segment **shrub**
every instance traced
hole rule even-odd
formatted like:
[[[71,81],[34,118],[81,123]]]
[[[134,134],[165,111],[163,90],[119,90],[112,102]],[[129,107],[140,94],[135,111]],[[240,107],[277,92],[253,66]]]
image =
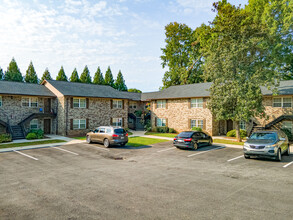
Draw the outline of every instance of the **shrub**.
[[[293,136],[290,130],[286,128],[282,128],[281,131],[283,131],[287,136],[290,142],[291,141],[293,140]]]
[[[26,137],[27,140],[38,139],[37,135],[35,134],[37,133],[28,133]]]
[[[151,127],[151,123],[149,119],[148,118],[145,122],[144,129],[147,131],[151,131],[152,129]]]
[[[172,128],[169,128],[169,133],[176,133],[176,130]]]
[[[168,133],[169,132],[169,128],[165,126],[163,127],[158,127],[156,128],[156,132],[163,133]]]
[[[10,134],[0,134],[0,143],[9,142],[13,141],[12,140],[12,138]]]
[[[194,127],[193,126],[192,131],[202,131],[202,128],[198,127]]]
[[[35,133],[37,137],[37,139],[43,139],[44,138],[44,134],[43,130],[39,129],[32,129],[32,131],[31,129],[29,133]]]
[[[234,130],[236,129],[232,130],[228,132],[227,132],[226,136],[229,137],[236,137],[236,130]],[[240,137],[243,138],[247,136],[247,134],[246,130],[244,130],[240,129]]]

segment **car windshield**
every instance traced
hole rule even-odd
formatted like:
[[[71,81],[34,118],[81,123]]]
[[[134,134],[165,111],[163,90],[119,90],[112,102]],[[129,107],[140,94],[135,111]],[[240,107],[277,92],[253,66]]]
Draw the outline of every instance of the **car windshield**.
[[[125,130],[121,128],[122,129],[115,129],[114,132],[116,134],[123,134],[127,132]]]
[[[277,138],[277,137],[276,133],[253,133],[250,137],[249,139],[258,140],[276,140]]]
[[[178,136],[178,137],[183,138],[190,138],[193,133],[194,132],[181,132]]]

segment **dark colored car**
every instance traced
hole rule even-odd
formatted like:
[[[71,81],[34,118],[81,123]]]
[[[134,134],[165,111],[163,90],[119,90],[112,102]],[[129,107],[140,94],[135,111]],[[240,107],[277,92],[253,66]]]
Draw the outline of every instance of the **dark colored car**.
[[[104,144],[105,147],[108,147],[112,145],[117,145],[124,146],[127,142],[128,144],[128,134],[122,127],[104,126],[103,127],[99,127],[92,131],[86,134],[86,139],[88,143],[95,142]]]
[[[290,154],[290,148],[288,139],[287,135],[284,132],[280,131],[256,131],[258,132],[254,132],[244,144],[243,150],[244,152],[244,156],[247,160],[248,159],[252,156],[263,157],[273,158],[278,161],[281,161],[282,157],[283,154],[288,155]]]
[[[185,131],[183,132],[182,132],[174,138],[173,143],[173,145],[177,147],[178,148],[187,148],[196,150],[198,147],[203,146],[212,145],[213,142],[212,137],[207,134],[203,132],[195,131]]]

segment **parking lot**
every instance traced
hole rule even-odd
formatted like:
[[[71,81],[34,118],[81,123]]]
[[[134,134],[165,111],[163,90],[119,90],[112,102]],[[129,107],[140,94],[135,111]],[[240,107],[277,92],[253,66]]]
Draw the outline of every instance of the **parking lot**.
[[[0,219],[246,219],[292,219],[293,213],[293,155],[283,157],[281,162],[265,159],[244,159],[242,149],[226,147],[222,145],[216,145],[200,148],[196,151],[190,150],[180,150],[173,147],[171,141],[139,148],[131,147],[121,147],[105,148],[101,145],[86,143],[4,153],[0,153]]]

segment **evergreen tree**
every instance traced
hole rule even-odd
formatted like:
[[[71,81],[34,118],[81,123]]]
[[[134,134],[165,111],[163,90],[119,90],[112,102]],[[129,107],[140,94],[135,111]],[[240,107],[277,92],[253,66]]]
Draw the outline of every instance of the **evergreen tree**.
[[[77,70],[76,71],[76,67],[72,73],[72,74],[70,78],[70,82],[80,82],[80,81]]]
[[[0,66],[0,80],[3,80],[4,77],[2,68]]]
[[[37,85],[38,81],[38,78],[33,65],[32,61],[31,61],[26,72],[25,78],[25,82],[30,83],[36,83]]]
[[[99,66],[95,74],[93,82],[95,84],[104,85],[105,83],[105,81],[102,73],[100,69],[100,68]]]
[[[127,91],[127,87],[124,80],[123,76],[120,70],[119,71],[119,72],[117,76],[117,80],[116,78],[115,83],[114,89],[115,88],[120,91]]]
[[[90,74],[89,70],[87,66],[86,65],[80,77],[80,81],[83,83],[92,83]]]
[[[23,78],[21,73],[14,58],[12,58],[11,62],[10,62],[6,72],[5,73],[4,80],[8,81],[12,81],[23,82]]]
[[[56,76],[56,80],[61,81],[68,81],[67,78],[67,77],[63,68],[63,66],[61,66],[60,72],[59,70],[57,77]]]
[[[105,74],[105,85],[111,85],[109,86],[114,87],[114,81],[113,76],[109,65],[108,68]]]
[[[46,68],[44,73],[43,74],[42,79],[41,77],[41,82],[45,80],[52,80],[52,78],[48,69],[49,68]]]

